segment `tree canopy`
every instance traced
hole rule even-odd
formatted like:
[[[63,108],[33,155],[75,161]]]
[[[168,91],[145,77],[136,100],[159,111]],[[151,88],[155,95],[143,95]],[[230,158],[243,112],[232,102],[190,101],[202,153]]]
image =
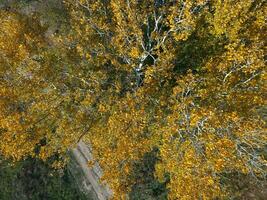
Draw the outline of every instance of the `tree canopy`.
[[[169,199],[222,199],[231,195],[224,180],[229,174],[234,173],[253,176],[257,181],[266,178],[266,123],[259,113],[266,105],[266,42],[264,37],[266,9],[265,1],[231,0],[184,0],[174,1],[152,0],[143,1],[129,0],[66,0],[64,4],[67,13],[69,29],[53,34],[48,39],[45,33],[46,29],[41,26],[38,15],[27,16],[11,11],[0,11],[0,87],[0,152],[5,157],[20,160],[30,155],[45,160],[55,156],[64,158],[66,151],[82,139],[92,145],[95,159],[104,171],[103,179],[112,189],[114,199],[126,199],[132,187],[138,180],[132,177],[135,164],[147,153],[157,149],[154,177],[167,185]],[[58,162],[53,165],[59,168],[62,163]]]

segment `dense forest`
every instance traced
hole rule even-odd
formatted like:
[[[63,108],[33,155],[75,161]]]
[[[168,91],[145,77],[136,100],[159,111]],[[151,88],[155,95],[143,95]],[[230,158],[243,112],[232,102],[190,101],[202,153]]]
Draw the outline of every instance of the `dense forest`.
[[[266,199],[267,147],[267,93],[266,54],[266,16],[267,9],[265,0],[66,0],[17,0],[0,0],[0,159],[0,191],[4,196],[0,196],[4,200],[24,198],[16,196],[19,191],[26,191],[25,199],[86,199],[76,186],[68,171],[69,153],[81,140],[92,147],[94,159],[88,163],[89,167],[97,163],[104,172],[100,182],[107,183],[111,190],[113,199],[164,199],[177,200],[254,199]],[[48,177],[50,173],[55,173],[53,177]],[[30,188],[33,181],[34,189]],[[34,173],[38,173],[37,180]]]

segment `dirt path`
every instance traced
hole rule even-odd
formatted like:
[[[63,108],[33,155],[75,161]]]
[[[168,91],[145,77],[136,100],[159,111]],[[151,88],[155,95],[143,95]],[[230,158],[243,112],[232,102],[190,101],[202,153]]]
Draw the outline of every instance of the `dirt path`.
[[[87,192],[91,192],[93,191],[95,193],[98,200],[106,200],[110,198],[112,194],[111,190],[106,186],[101,184],[99,180],[102,174],[102,172],[98,164],[96,164],[91,168],[89,168],[88,163],[89,161],[93,159],[90,147],[84,143],[83,142],[79,142],[76,148],[72,150],[72,155],[73,153],[74,158],[78,164],[80,169],[82,170],[84,177],[85,181],[78,181],[83,183],[83,186],[82,186],[84,190],[91,190]]]

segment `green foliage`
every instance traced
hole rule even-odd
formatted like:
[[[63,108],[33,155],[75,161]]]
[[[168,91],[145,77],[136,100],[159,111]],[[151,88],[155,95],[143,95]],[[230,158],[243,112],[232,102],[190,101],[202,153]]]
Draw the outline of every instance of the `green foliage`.
[[[67,168],[63,169],[60,171],[56,171],[43,162],[39,160],[33,159],[28,159],[24,161],[21,161],[15,164],[11,164],[6,161],[1,160],[0,167],[0,200],[18,200],[16,199],[24,200],[75,200],[84,200],[88,199],[78,188],[75,184],[74,179],[69,172]]]
[[[154,150],[150,152],[145,154],[142,160],[141,160],[134,165],[131,176],[134,180],[135,178],[135,183],[132,187],[132,189],[129,195],[130,199],[133,200],[166,200],[167,198],[167,194],[166,183],[169,181],[167,177],[164,183],[160,183],[154,176],[155,170],[155,165],[158,160],[157,153],[159,152],[156,150]]]

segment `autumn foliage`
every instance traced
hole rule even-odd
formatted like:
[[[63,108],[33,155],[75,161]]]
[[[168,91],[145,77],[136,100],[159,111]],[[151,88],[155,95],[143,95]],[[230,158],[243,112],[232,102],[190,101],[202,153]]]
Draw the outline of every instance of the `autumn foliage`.
[[[68,13],[68,24],[70,28],[46,38],[44,29],[38,22],[38,16],[27,17],[14,12],[0,11],[0,112],[0,151],[5,157],[20,160],[30,155],[45,160],[53,156],[64,157],[66,151],[82,139],[91,144],[95,158],[104,171],[103,180],[108,183],[112,190],[114,199],[126,199],[136,180],[132,178],[133,167],[145,154],[156,148],[158,152],[154,175],[160,182],[167,182],[168,199],[222,199],[230,195],[224,180],[228,174],[235,173],[253,176],[256,180],[262,180],[266,175],[266,124],[259,111],[266,106],[266,42],[264,37],[266,9],[264,1],[234,0],[189,0],[173,1],[149,0],[145,1],[125,0],[66,0],[64,4]],[[62,163],[55,163],[55,167],[60,167]]]

